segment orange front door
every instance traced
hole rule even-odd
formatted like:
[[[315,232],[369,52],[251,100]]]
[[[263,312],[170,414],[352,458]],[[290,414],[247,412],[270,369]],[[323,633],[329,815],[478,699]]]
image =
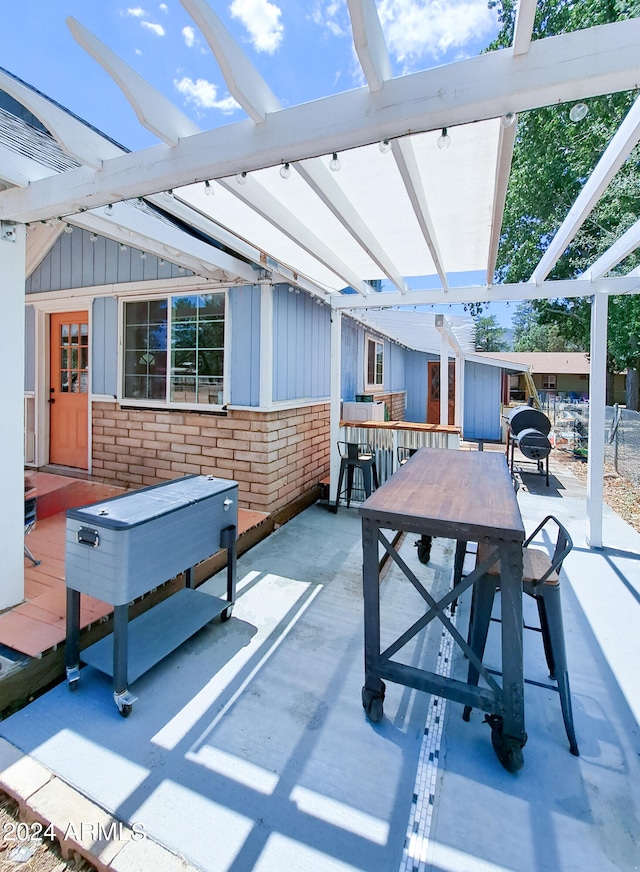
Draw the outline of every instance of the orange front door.
[[[434,424],[440,424],[440,363],[437,361],[428,361],[428,383],[427,388],[428,392],[427,403],[427,423]],[[448,406],[448,424],[453,425],[455,418],[455,362],[450,359],[448,376],[449,380],[448,395],[449,399]]]
[[[83,469],[88,469],[88,369],[89,357],[88,312],[70,312],[50,315],[50,438],[49,463]]]

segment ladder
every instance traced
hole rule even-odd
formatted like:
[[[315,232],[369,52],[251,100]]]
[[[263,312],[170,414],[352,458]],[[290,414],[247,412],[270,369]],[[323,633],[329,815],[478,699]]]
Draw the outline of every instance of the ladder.
[[[531,374],[528,370],[524,372],[524,379],[527,392],[533,400],[534,407],[541,411],[541,402],[534,382]]]

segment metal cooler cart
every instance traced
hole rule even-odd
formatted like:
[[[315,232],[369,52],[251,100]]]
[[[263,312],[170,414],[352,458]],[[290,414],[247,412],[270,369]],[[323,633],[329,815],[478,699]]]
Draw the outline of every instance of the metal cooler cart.
[[[66,673],[70,689],[76,690],[80,676],[79,661],[80,594],[88,594],[114,606],[114,632],[81,652],[81,661],[113,677],[114,699],[121,715],[128,716],[136,699],[127,687],[214,618],[229,619],[235,597],[238,484],[233,481],[194,475],[138,490],[88,506],[67,511],[65,560],[67,595]],[[193,567],[221,549],[227,549],[227,599],[222,599],[193,589]],[[186,572],[186,587],[128,623],[128,610],[130,602],[182,572]]]

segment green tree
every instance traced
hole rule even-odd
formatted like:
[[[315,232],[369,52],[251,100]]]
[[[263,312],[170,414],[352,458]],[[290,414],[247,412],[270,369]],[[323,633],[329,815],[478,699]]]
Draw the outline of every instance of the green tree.
[[[513,350],[519,352],[537,352],[588,351],[588,337],[586,347],[580,339],[568,338],[561,331],[557,323],[552,320],[548,323],[543,323],[538,308],[530,301],[524,301],[517,306],[513,319],[514,336],[513,341]],[[559,313],[550,313],[549,318],[555,318]],[[562,312],[563,317],[566,317],[566,313]]]
[[[505,341],[506,329],[499,326],[496,315],[482,317],[479,315],[474,318],[475,328],[475,339],[476,349],[488,352],[500,352],[509,350],[508,343]]]
[[[495,281],[517,282],[529,279],[544,252],[636,97],[636,91],[588,99],[588,115],[576,125],[569,120],[569,105],[552,106],[519,115],[512,170],[507,197]],[[551,279],[574,278],[590,266],[620,235],[640,218],[640,147],[636,147],[615,177],[550,274]],[[541,38],[632,17],[640,17],[640,0],[538,0],[533,39]],[[636,339],[640,334],[640,316],[636,297],[630,295],[610,300],[609,335],[609,364],[611,371],[640,368],[640,351]],[[589,348],[590,299],[538,301],[532,303],[540,324],[556,327],[561,337],[578,348]],[[489,5],[497,9],[501,30],[491,49],[509,46],[512,41],[516,7],[514,0],[490,0]],[[640,256],[635,252],[616,268],[615,273],[624,274],[640,262]],[[637,408],[640,399],[637,395],[628,397],[629,406]]]

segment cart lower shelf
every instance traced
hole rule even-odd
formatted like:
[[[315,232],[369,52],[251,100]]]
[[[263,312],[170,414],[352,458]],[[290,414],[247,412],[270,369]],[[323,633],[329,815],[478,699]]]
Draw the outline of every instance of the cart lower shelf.
[[[127,667],[128,682],[132,683],[171,653],[217,616],[229,617],[232,606],[228,601],[190,588],[185,587],[127,624],[127,642],[128,646]],[[114,638],[112,633],[82,651],[80,655],[81,661],[110,676],[114,676]]]

